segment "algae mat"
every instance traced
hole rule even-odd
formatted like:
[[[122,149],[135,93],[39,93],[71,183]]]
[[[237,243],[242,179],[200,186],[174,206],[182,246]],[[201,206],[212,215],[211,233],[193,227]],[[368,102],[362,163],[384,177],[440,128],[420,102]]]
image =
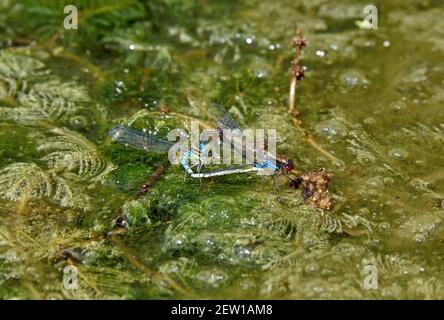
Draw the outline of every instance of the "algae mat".
[[[439,0],[376,1],[379,15],[378,30],[365,30],[361,22],[366,1],[287,0],[275,1],[166,1],[75,1],[79,14],[78,29],[63,29],[65,1],[0,0],[0,299],[151,299],[166,298],[403,299],[444,298],[443,242],[444,238],[444,123],[443,102],[444,10]],[[297,170],[305,172],[326,168],[333,176],[330,192],[337,200],[332,212],[324,213],[305,201],[298,189],[275,190],[270,179],[254,176],[224,176],[202,184],[185,176],[179,167],[165,165],[165,155],[134,150],[111,142],[106,133],[111,127],[123,123],[148,130],[161,136],[173,128],[186,128],[193,119],[210,124],[214,123],[207,106],[217,100],[245,127],[278,129],[278,154],[294,159]],[[297,104],[304,131],[297,128],[288,113],[289,72],[293,53],[291,42],[296,27],[302,28],[309,41],[300,61],[306,68],[304,80],[298,84]],[[154,172],[157,179],[143,196],[136,193]],[[66,271],[76,272],[76,290],[65,283]],[[368,234],[351,236],[343,230],[365,226]],[[314,149],[306,134],[321,147]]]

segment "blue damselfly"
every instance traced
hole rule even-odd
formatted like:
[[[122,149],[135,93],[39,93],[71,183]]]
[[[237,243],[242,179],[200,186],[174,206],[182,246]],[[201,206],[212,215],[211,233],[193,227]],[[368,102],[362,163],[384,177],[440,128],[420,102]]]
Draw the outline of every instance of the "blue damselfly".
[[[240,143],[234,143],[238,140],[242,140],[242,132],[244,131],[238,123],[233,119],[229,113],[217,105],[212,105],[211,110],[215,113],[219,140],[228,139],[234,152],[240,154],[245,160],[245,149],[255,148],[254,153],[263,155],[251,163],[239,165],[234,167],[225,167],[221,169],[206,171],[208,154],[205,142],[199,141],[197,146],[185,149],[179,153],[179,163],[187,174],[193,178],[209,178],[227,175],[245,173],[258,173],[265,172],[273,176],[273,181],[275,185],[281,185],[283,181],[290,183],[298,178],[291,172],[294,168],[292,160],[282,161],[271,155],[265,150],[256,147],[250,144]],[[114,141],[142,150],[156,152],[169,152],[176,142],[161,139],[140,130],[121,125],[113,128],[109,131],[109,135]]]

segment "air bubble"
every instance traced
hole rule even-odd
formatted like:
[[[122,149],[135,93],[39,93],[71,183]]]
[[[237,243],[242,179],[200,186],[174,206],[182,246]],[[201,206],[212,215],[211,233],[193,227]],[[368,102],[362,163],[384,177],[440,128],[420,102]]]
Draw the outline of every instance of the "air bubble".
[[[368,125],[372,125],[376,123],[376,120],[374,118],[370,117],[366,118],[363,121],[364,124]]]
[[[256,78],[260,79],[265,78],[268,76],[268,72],[265,70],[256,70],[255,73]]]
[[[69,119],[70,126],[76,128],[83,128],[87,126],[88,125],[88,121],[86,117],[82,116],[78,115],[80,116],[74,116]]]
[[[333,119],[334,120],[327,120],[320,123],[316,126],[316,131],[321,134],[325,135],[330,138],[339,138],[344,137],[347,133],[347,129],[345,125]]]
[[[326,55],[326,52],[323,50],[317,50],[316,53],[316,55],[322,58]]]
[[[386,222],[381,222],[379,225],[380,228],[384,230],[388,230],[390,227],[390,223]]]
[[[234,249],[235,254],[241,258],[249,258],[251,255],[251,249],[247,247],[240,245],[236,245],[235,244]]]
[[[369,178],[366,182],[366,185],[370,186],[369,187],[378,189],[382,187],[383,187],[384,184],[382,178],[378,176],[377,176]]]
[[[175,248],[179,248],[183,247],[186,242],[186,237],[183,235],[178,235],[173,239],[172,240],[172,246]]]
[[[205,270],[198,273],[197,278],[203,283],[213,288],[217,288],[227,281],[228,277],[225,273],[219,270],[215,269],[213,270]]]
[[[341,75],[340,77],[340,81],[342,85],[349,87],[355,87],[363,85],[368,84],[368,81],[362,73],[356,70],[349,70]]]
[[[251,37],[247,37],[245,40],[246,44],[250,44],[249,45],[253,43],[253,38]]]
[[[387,177],[383,178],[383,180],[384,184],[389,185],[393,184],[394,183],[394,179],[390,177]]]
[[[425,242],[426,238],[424,235],[424,234],[419,233],[414,235],[414,240],[419,243]]]
[[[319,270],[319,265],[315,262],[310,262],[312,263],[308,263],[305,268],[305,272],[313,274],[313,273],[317,273]]]
[[[389,151],[389,155],[393,158],[399,161],[403,161],[407,159],[408,155],[408,152],[405,150],[400,148],[396,148]]]

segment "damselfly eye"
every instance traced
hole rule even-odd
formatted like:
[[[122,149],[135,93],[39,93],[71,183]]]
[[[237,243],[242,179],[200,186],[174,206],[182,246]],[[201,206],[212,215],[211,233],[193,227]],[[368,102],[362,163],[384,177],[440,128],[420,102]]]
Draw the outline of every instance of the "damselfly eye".
[[[285,171],[292,171],[294,169],[294,165],[293,160],[289,159],[285,165],[283,167]]]

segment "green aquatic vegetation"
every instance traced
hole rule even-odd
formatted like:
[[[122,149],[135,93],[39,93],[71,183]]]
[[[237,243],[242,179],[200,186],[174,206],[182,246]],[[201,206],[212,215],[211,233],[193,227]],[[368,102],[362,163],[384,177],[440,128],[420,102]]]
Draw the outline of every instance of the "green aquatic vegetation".
[[[441,27],[439,1],[376,1],[381,16],[379,30],[368,31],[356,28],[356,20],[360,19],[360,5],[350,1],[211,1],[203,5],[197,1],[77,1],[80,19],[79,30],[63,30],[63,1],[46,2],[27,0],[22,4],[0,0],[0,216],[0,298],[88,299],[93,298],[352,298],[442,298],[443,182],[442,155],[443,148]],[[213,126],[214,118],[207,106],[218,100],[244,127],[278,129],[278,155],[295,160],[297,172],[310,172],[325,167],[333,176],[328,190],[337,202],[331,211],[322,211],[304,201],[299,190],[276,190],[268,177],[245,176],[221,177],[201,182],[185,176],[178,166],[168,166],[144,194],[136,194],[166,160],[166,155],[139,151],[111,142],[105,135],[112,126],[123,123],[164,137],[170,128],[188,128],[189,120],[199,120],[203,126]],[[297,92],[298,108],[304,131],[298,130],[288,113],[289,74],[293,52],[290,43],[296,27],[302,28],[310,43],[301,53],[307,76]],[[79,290],[66,290],[62,285],[63,268],[69,264],[78,268]],[[378,290],[366,290],[362,287],[366,265],[378,267]],[[307,134],[338,163],[307,143]]]
[[[0,174],[2,185],[0,191],[1,198],[16,202],[25,203],[31,199],[39,199],[44,198],[52,200],[64,207],[73,207],[88,210],[90,201],[89,197],[73,190],[66,180],[52,173],[47,172],[34,163],[14,163],[0,170]]]
[[[88,42],[94,43],[99,41],[103,36],[103,30],[107,30],[124,25],[136,19],[143,17],[145,12],[144,6],[136,1],[123,1],[84,0],[76,2],[76,6],[80,14],[79,23],[83,23],[87,27],[78,29],[73,32],[67,32],[63,27],[63,22],[65,18],[64,7],[68,5],[73,5],[69,1],[61,0],[46,2],[31,0],[26,0],[14,7],[13,1],[6,6],[5,20],[13,23],[19,19],[27,22],[15,27],[15,32],[25,37],[30,35],[48,40],[55,36],[64,35],[63,40],[64,44],[71,47],[78,47],[84,45]]]
[[[397,231],[395,236],[406,241],[415,241],[419,243],[424,242],[427,238],[435,236],[437,231],[442,224],[444,217],[444,212],[441,210],[434,210],[428,214],[418,215],[411,217],[401,225]]]
[[[390,19],[399,24],[399,26],[404,33],[408,34],[417,41],[431,43],[433,50],[442,52],[444,50],[443,33],[443,23],[441,18],[441,11],[438,7],[434,9],[421,12],[411,15],[404,15],[398,11],[391,12],[389,15]]]
[[[444,141],[444,124],[440,123],[439,125],[435,126],[427,126],[423,124],[419,123],[417,125],[412,127],[402,128],[401,133],[395,133],[393,139],[400,139],[402,135],[406,136],[409,140],[414,143],[423,148],[427,148],[431,152],[437,149],[442,148]]]
[[[69,207],[87,210],[91,209],[91,197],[84,192],[85,187],[92,188],[106,177],[115,167],[101,156],[96,146],[81,135],[67,129],[55,128],[49,132],[50,137],[44,137],[40,134],[28,134],[28,139],[35,142],[37,139],[36,148],[36,154],[45,155],[38,160],[42,163],[32,163],[16,162],[2,168],[0,172],[2,184],[0,197],[16,202],[25,203],[31,199],[50,199],[64,207]]]
[[[31,297],[35,299],[71,299],[118,298],[128,294],[130,282],[141,281],[142,277],[129,274],[127,278],[117,269],[115,262],[112,267],[106,265],[106,259],[102,260],[99,267],[93,265],[93,261],[103,255],[103,259],[108,256],[115,261],[121,256],[118,250],[110,250],[102,249],[101,255],[94,252],[104,243],[89,240],[90,233],[86,229],[73,228],[68,226],[73,213],[68,211],[62,211],[43,203],[33,202],[28,215],[17,215],[9,208],[5,210],[3,218],[7,227],[3,224],[0,228],[0,259],[2,267],[2,274],[0,278],[1,288],[9,288],[19,281],[22,286],[22,291],[6,290],[0,291],[1,298],[20,298]],[[83,260],[78,267],[79,277],[83,280],[78,289],[73,291],[61,288],[58,282],[59,276],[66,264],[63,259],[64,255],[69,256],[68,252],[74,252],[81,246],[89,246],[88,250],[82,250],[79,254]],[[53,268],[44,268],[49,263],[53,264]],[[120,277],[115,277],[118,272]]]
[[[0,54],[0,62],[1,60],[0,68],[1,82],[0,91],[2,106],[9,105],[12,107],[17,105],[15,98],[19,90],[23,87],[26,89],[27,85],[26,79],[46,74],[42,70],[44,66],[43,63],[35,59],[29,58],[24,55],[9,51],[2,51]],[[7,109],[2,108],[3,112],[7,112]],[[23,85],[19,82],[24,81]]]
[[[29,197],[50,197],[52,193],[52,184],[50,178],[50,176],[35,164],[21,163],[16,163],[14,164],[2,169],[0,173],[2,178],[2,188],[1,197],[9,200],[16,201]]]
[[[108,173],[115,169],[114,165],[103,158],[100,154],[95,144],[89,141],[82,135],[64,128],[55,128],[50,131],[56,136],[45,138],[43,142],[38,145],[37,150],[46,154],[41,160],[46,162],[49,169],[62,174],[73,173],[81,180],[91,183],[97,182],[103,180]]]
[[[159,69],[164,71],[172,68],[172,58],[168,46],[163,43],[156,40],[151,31],[152,27],[152,23],[148,22],[139,22],[124,30],[119,29],[115,33],[107,35],[103,40],[104,45],[108,48],[121,52],[129,52],[124,62],[131,66]],[[152,38],[153,42],[149,44],[146,44],[146,40]]]
[[[65,82],[48,70],[43,62],[36,58],[31,56],[25,51],[12,50],[8,51],[2,50],[0,57],[0,77],[2,86],[0,90],[0,112],[2,119],[22,123],[27,125],[49,120],[62,124],[66,124],[76,127],[83,127],[102,120],[104,116],[103,111],[98,104],[93,104],[85,87],[74,82]]]
[[[25,79],[34,76],[38,76],[45,73],[44,69],[44,64],[37,59],[33,59],[27,56],[25,52],[15,51],[9,50],[2,50],[0,54],[1,59],[2,63],[0,68],[3,82],[10,83],[9,88],[7,93],[15,92],[17,84],[13,82],[15,78],[16,79]]]

